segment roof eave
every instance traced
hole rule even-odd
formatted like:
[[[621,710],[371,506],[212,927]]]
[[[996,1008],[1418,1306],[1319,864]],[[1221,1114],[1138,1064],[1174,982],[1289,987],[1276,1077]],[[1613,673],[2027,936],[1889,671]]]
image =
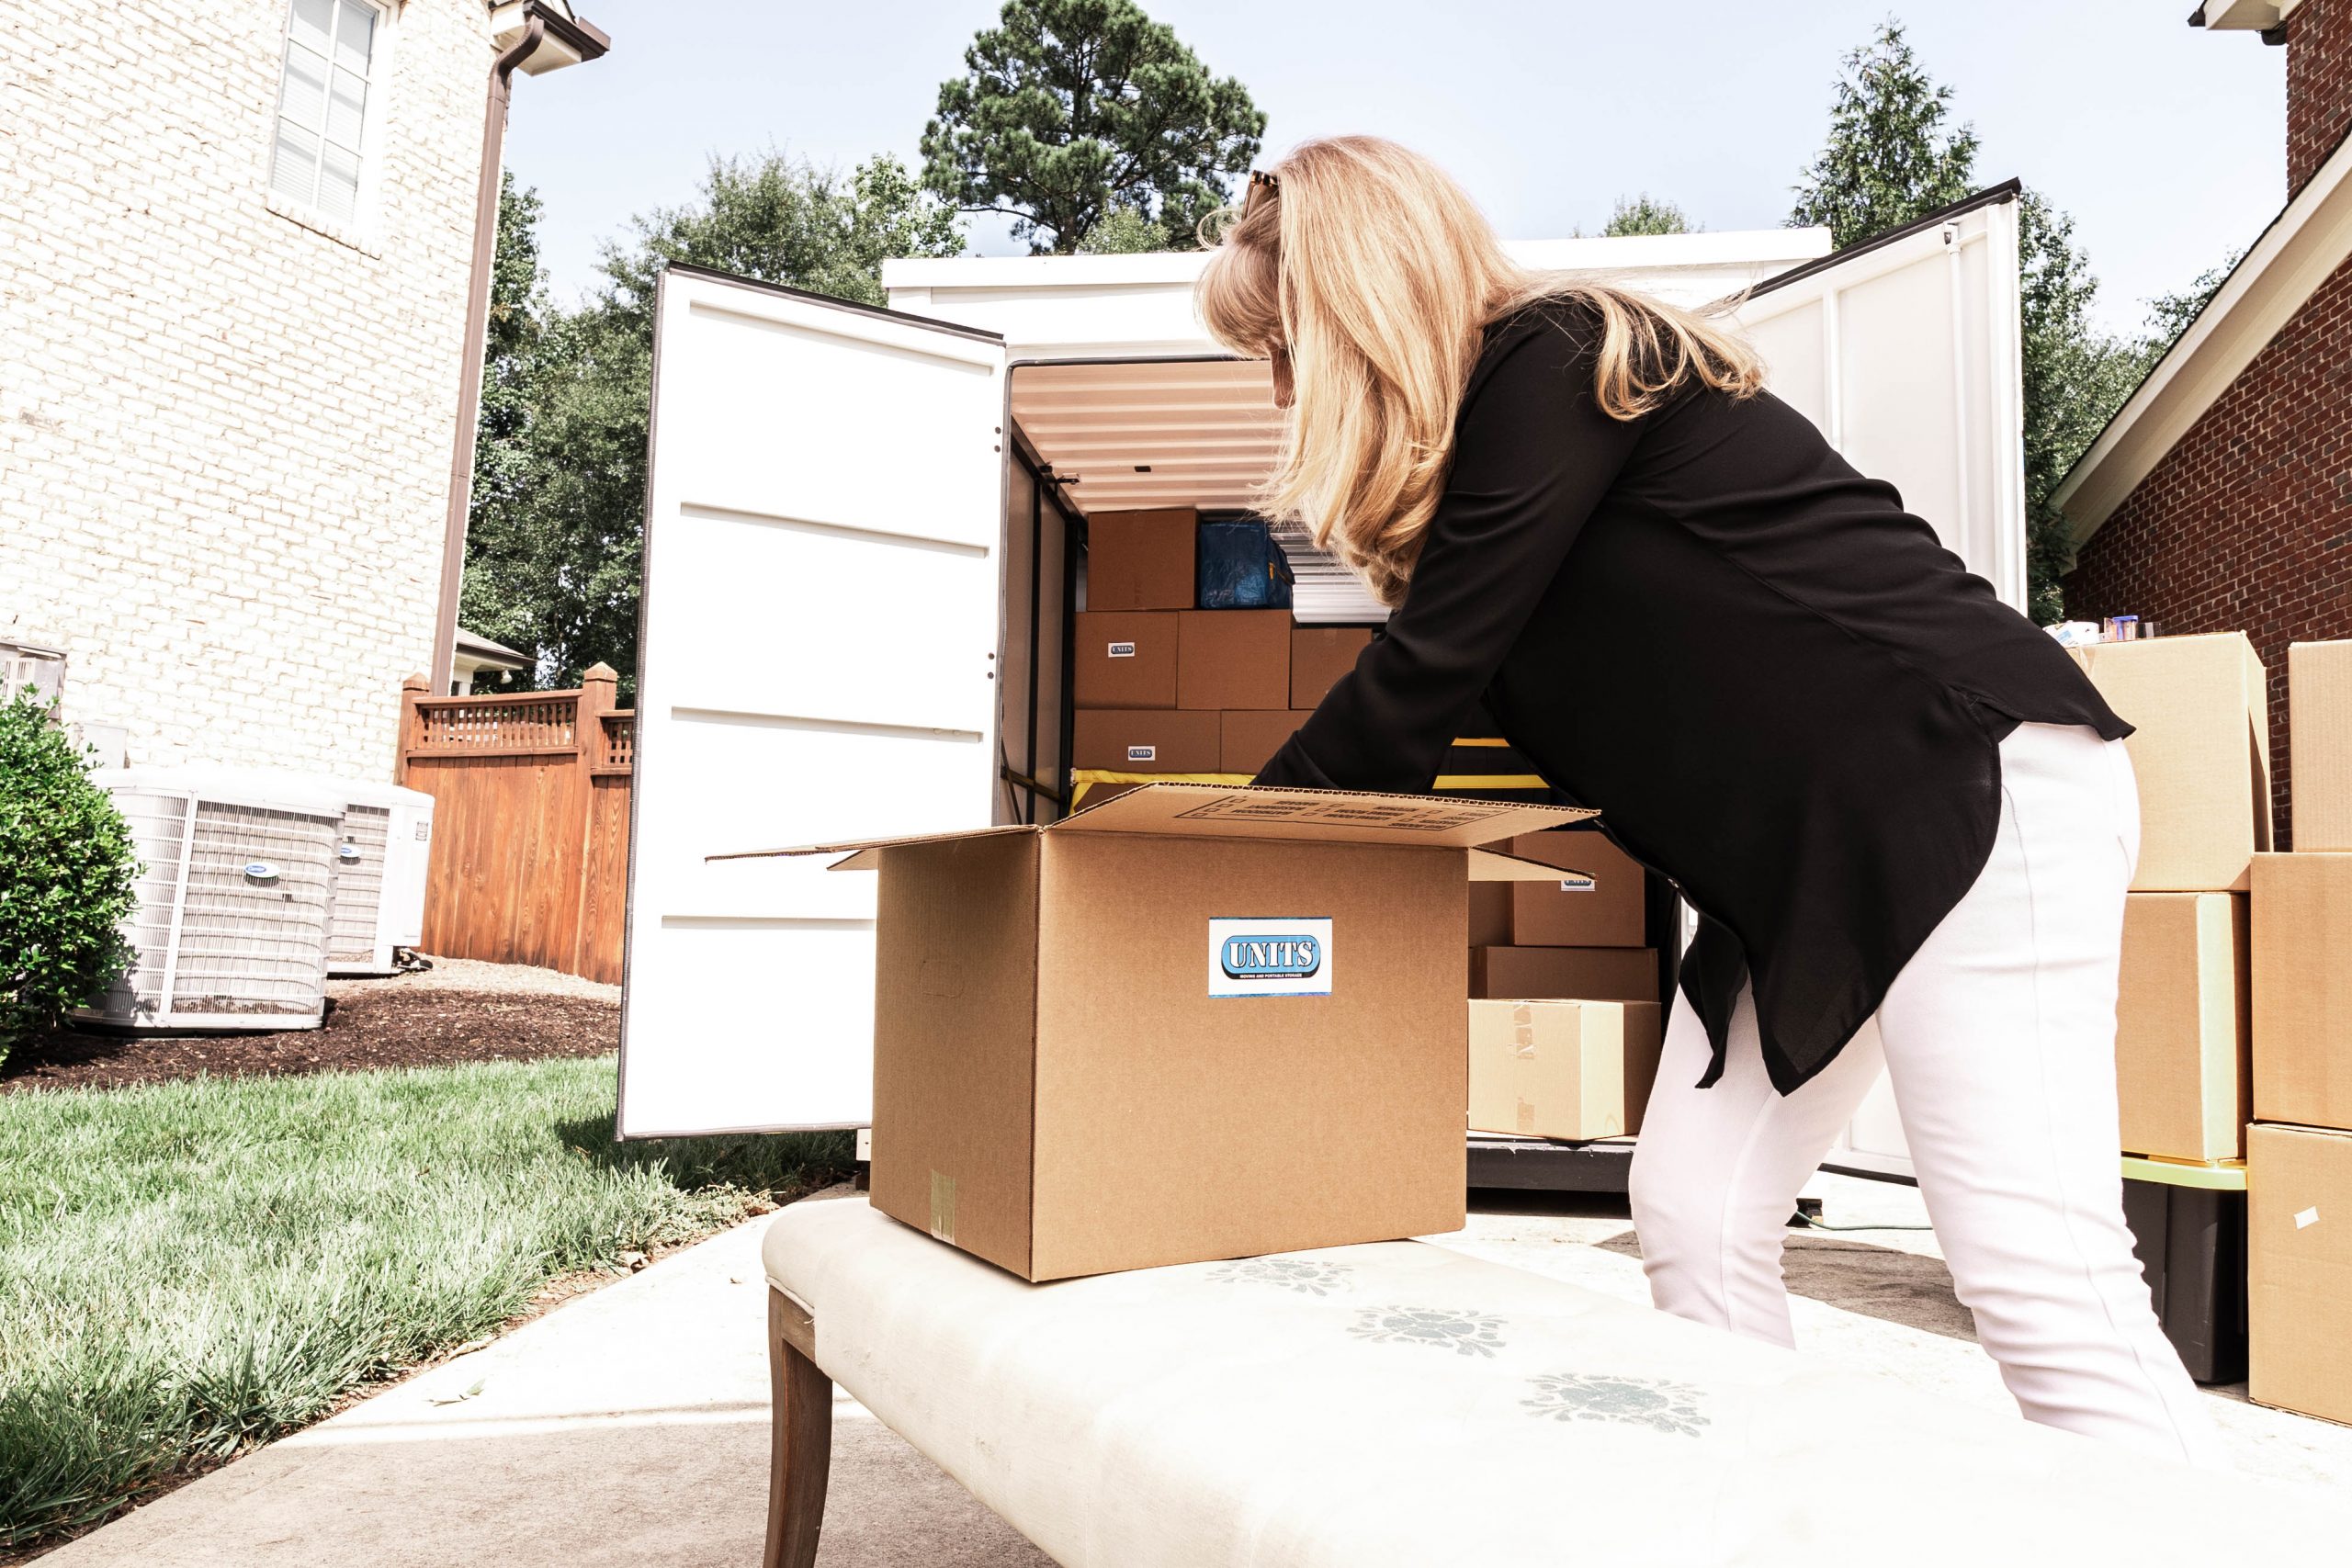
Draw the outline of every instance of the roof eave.
[[[2052,502],[2068,517],[2076,546],[2091,538],[2352,253],[2352,138],[2346,138],[2284,208],[2076,462],[2052,494]]]

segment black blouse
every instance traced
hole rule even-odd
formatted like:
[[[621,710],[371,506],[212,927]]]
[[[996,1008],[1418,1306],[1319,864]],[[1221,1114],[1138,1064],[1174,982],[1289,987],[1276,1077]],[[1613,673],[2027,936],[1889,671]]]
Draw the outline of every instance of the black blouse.
[[[1510,741],[1634,858],[1671,879],[1702,919],[1682,966],[1682,992],[1707,1025],[1720,1077],[1734,1000],[1750,981],[1769,1076],[1785,1094],[1826,1066],[1879,1005],[1894,977],[1971,886],[1990,855],[1999,806],[1999,742],[2020,722],[2083,725],[2111,739],[2130,733],[2059,647],[1964,569],[1887,483],[1860,476],[1798,412],[1767,392],[1742,400],[1697,386],[1642,418],[1618,422],[1596,405],[1592,360],[1600,326],[1588,307],[1559,301],[1492,326],[1461,405],[1452,468],[1402,607],[1258,780],[1259,784],[1426,792],[1453,736],[1483,696]]]

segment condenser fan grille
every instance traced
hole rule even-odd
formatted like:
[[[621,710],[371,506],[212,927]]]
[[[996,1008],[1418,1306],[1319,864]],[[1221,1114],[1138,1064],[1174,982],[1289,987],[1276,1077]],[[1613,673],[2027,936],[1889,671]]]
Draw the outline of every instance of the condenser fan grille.
[[[390,810],[385,807],[354,804],[346,807],[340,841],[328,955],[331,964],[366,964],[373,959],[385,872]]]
[[[288,810],[199,800],[190,845],[172,989],[174,1011],[217,1015],[315,1014],[322,1005],[326,935],[332,919],[332,872],[338,819]]]

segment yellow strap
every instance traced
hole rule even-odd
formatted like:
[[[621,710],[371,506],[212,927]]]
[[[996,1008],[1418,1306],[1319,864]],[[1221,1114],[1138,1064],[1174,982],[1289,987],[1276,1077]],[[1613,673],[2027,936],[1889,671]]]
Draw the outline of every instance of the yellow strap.
[[[1091,785],[1171,782],[1238,786],[1249,784],[1251,775],[1225,773],[1172,773],[1083,769],[1073,770],[1070,806],[1074,810]],[[1480,790],[1540,789],[1547,787],[1543,778],[1532,774],[1511,775],[1464,774],[1438,776],[1432,787],[1440,791],[1460,792]]]

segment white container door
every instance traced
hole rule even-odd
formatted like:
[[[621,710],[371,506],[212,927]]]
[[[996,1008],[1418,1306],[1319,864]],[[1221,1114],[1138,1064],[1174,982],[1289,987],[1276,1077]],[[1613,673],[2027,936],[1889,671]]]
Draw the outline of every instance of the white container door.
[[[1736,314],[1765,359],[1771,390],[1808,416],[1857,469],[1896,485],[1907,510],[1926,520],[1969,569],[1988,581],[2004,602],[2023,608],[2026,590],[2025,506],[2021,457],[2022,388],[2017,193],[2013,185],[1992,191],[1955,212],[1765,282]]]
[[[2017,188],[2013,184],[1984,194],[1951,212],[1762,284],[1736,315],[1765,360],[1771,390],[1807,415],[1858,470],[1897,486],[1906,509],[1929,523],[1944,544],[2006,602],[2023,610],[2027,588]],[[1829,1163],[1908,1176],[1910,1162],[1888,1083],[1883,1074]]]
[[[858,1125],[870,1120],[875,877],[825,870],[825,859],[708,861],[715,854],[818,841],[941,831],[987,824],[997,768],[996,695],[1005,357],[996,336],[680,266],[663,275],[657,303],[619,1090],[619,1132],[626,1137]]]

